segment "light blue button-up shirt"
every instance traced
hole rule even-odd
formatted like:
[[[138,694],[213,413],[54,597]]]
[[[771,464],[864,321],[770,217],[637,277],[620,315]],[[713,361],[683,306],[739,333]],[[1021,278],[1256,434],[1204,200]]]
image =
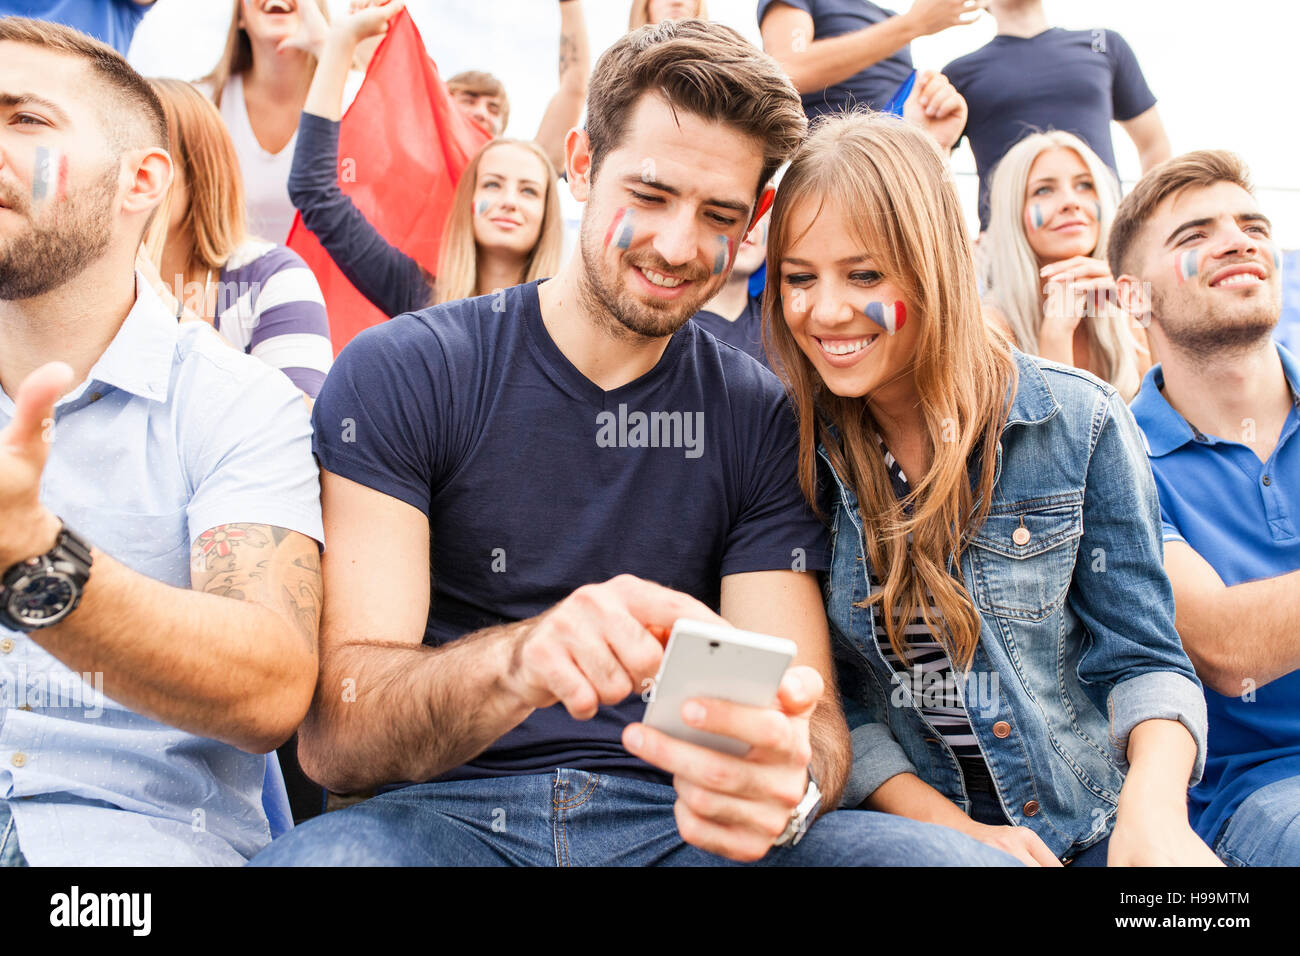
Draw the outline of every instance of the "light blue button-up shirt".
[[[217,525],[236,522],[273,524],[323,541],[318,471],[310,449],[310,418],[301,394],[281,372],[231,348],[207,324],[178,324],[145,281],[138,278],[136,304],[86,379],[56,405],[50,455],[42,478],[41,499],[73,530],[100,550],[140,573],[179,588],[190,588],[189,549],[196,536]],[[75,674],[28,636],[0,628],[0,794],[12,811],[22,852],[32,865],[239,865],[271,840],[262,791],[267,758],[149,720],[102,695],[102,677]],[[13,418],[13,400],[0,390],[0,426]]]

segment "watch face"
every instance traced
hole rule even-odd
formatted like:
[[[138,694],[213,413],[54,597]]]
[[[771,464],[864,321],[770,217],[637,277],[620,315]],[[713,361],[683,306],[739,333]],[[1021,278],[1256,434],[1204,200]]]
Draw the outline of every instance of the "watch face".
[[[72,608],[77,592],[72,579],[59,571],[47,571],[16,582],[11,589],[8,604],[8,613],[17,620],[29,626],[40,626],[52,623],[68,613]]]

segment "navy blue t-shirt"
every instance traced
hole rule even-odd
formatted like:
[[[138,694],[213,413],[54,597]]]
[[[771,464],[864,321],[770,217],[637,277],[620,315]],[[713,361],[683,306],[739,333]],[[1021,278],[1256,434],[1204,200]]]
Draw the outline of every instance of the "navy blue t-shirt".
[[[129,0],[0,0],[0,16],[13,15],[55,22],[72,27],[113,47],[124,56],[127,54],[135,29],[149,8]]]
[[[733,321],[709,310],[702,310],[692,317],[693,321],[718,339],[743,351],[770,368],[762,341],[761,295],[748,297],[744,312]]]
[[[905,47],[893,55],[876,63],[838,84],[801,96],[805,112],[810,121],[823,114],[855,109],[884,110],[914,69],[909,47]],[[757,15],[760,28],[766,13],[774,2],[781,2],[805,11],[812,17],[814,33],[809,42],[841,36],[879,23],[897,14],[866,0],[758,0]]]
[[[981,229],[987,228],[989,211],[988,191],[994,168],[1013,144],[1035,131],[1064,130],[1079,136],[1118,177],[1111,139],[1111,120],[1127,121],[1141,114],[1157,103],[1133,52],[1121,35],[1109,29],[1075,30],[1051,28],[1031,38],[1000,35],[981,48],[950,63],[943,72],[967,102],[969,110],[966,130],[979,172]]]
[[[624,386],[605,392],[571,364],[546,332],[535,282],[407,314],[362,332],[341,352],[314,407],[314,450],[323,468],[417,507],[430,521],[433,596],[423,642],[437,646],[476,630],[540,614],[583,585],[630,573],[692,595],[717,610],[723,575],[792,568],[802,555],[807,571],[826,569],[826,531],[805,503],[796,480],[797,427],[781,385],[770,371],[686,321],[653,369]],[[625,752],[619,739],[626,723],[642,718],[646,704],[636,694],[587,721],[576,721],[559,705],[536,711],[481,755],[441,779],[541,773],[560,767],[629,774],[665,783],[669,778]]]

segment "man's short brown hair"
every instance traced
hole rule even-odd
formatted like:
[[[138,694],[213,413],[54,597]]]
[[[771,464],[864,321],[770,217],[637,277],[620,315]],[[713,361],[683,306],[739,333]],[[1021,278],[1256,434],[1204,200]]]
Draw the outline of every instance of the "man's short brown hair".
[[[763,143],[763,166],[756,193],[756,199],[778,168],[794,153],[807,131],[807,122],[798,92],[776,61],[752,45],[735,30],[717,23],[691,19],[647,25],[623,36],[600,56],[589,82],[586,125],[594,178],[604,157],[623,141],[633,106],[647,91],[662,95],[673,109],[689,112],[709,121],[725,123]]]
[[[75,57],[85,62],[116,109],[103,111],[102,121],[109,138],[116,149],[156,147],[166,149],[168,143],[165,114],[157,96],[147,82],[111,47],[73,28],[45,21],[12,16],[0,17],[0,40],[25,44]]]
[[[1117,277],[1125,273],[1130,250],[1142,228],[1164,200],[1188,188],[1210,186],[1220,182],[1232,183],[1253,194],[1254,190],[1247,165],[1236,154],[1222,150],[1198,150],[1167,160],[1144,175],[1119,205],[1110,233],[1107,256],[1112,274]]]
[[[447,88],[452,94],[462,91],[478,96],[494,97],[500,100],[501,106],[500,116],[502,133],[508,124],[509,110],[509,103],[504,84],[492,74],[484,71],[471,70],[459,73],[447,80]]]

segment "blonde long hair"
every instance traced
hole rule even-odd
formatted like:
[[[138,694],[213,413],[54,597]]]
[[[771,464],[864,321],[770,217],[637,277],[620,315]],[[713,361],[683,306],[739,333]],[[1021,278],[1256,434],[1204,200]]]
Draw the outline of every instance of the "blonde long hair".
[[[891,116],[869,112],[820,121],[796,155],[777,189],[768,240],[767,261],[772,265],[764,298],[764,337],[775,367],[791,394],[799,422],[799,481],[806,498],[818,509],[816,443],[823,442],[838,473],[857,493],[869,558],[884,587],[862,605],[878,604],[891,646],[906,661],[905,624],[919,614],[959,668],[968,667],[979,639],[980,619],[969,594],[953,570],[969,536],[987,516],[994,484],[997,448],[1016,371],[1009,347],[987,330],[982,317],[971,250],[957,193],[944,159],[924,133]],[[920,335],[909,371],[914,375],[933,462],[924,476],[910,476],[909,515],[893,491],[879,440],[879,429],[866,398],[836,396],[825,385],[788,330],[780,293],[780,261],[792,242],[791,212],[804,201],[836,204],[857,227],[857,237],[915,310]],[[927,590],[941,619],[931,620]]]
[[[553,166],[543,150],[534,141],[500,138],[489,142],[473,158],[459,178],[444,230],[437,275],[434,284],[432,305],[475,296],[478,292],[478,254],[473,227],[472,206],[478,171],[483,157],[489,150],[502,145],[512,145],[527,149],[542,163],[547,178],[544,211],[538,239],[526,261],[521,282],[553,276],[560,266],[562,247],[562,225],[556,174]]]
[[[1030,170],[1037,157],[1049,149],[1062,148],[1074,151],[1085,164],[1094,183],[1100,206],[1098,241],[1088,255],[1105,260],[1109,235],[1118,204],[1118,186],[1111,171],[1080,138],[1063,130],[1031,134],[1012,147],[995,168],[990,189],[990,222],[979,250],[988,301],[1004,314],[1020,349],[1037,355],[1039,348],[1039,332],[1044,318],[1038,260],[1029,244],[1023,221],[1026,189]],[[1084,320],[1094,360],[1102,374],[1128,401],[1140,387],[1136,344],[1128,316],[1110,296],[1100,301],[1097,316]]]
[[[251,69],[253,62],[251,41],[245,29],[239,25],[241,0],[233,0],[233,10],[226,41],[222,54],[212,71],[199,81],[210,86],[214,103],[220,107],[224,89],[232,76],[239,75]],[[314,73],[317,63],[316,57],[307,54],[306,76],[310,78]],[[327,0],[314,0],[328,23],[330,17]]]
[[[188,261],[208,269],[219,270],[247,237],[244,192],[238,158],[225,124],[216,106],[194,85],[180,80],[155,78],[148,81],[162,104],[168,127],[169,152],[187,184],[189,206],[181,225],[194,238]],[[160,266],[162,254],[168,237],[172,203],[176,192],[174,181],[153,219],[145,238],[145,250],[156,266]]]
[[[628,31],[630,32],[650,23],[649,16],[649,5],[652,0],[633,0],[630,12]],[[697,0],[697,7],[693,19],[708,20],[707,4],[706,0]]]

